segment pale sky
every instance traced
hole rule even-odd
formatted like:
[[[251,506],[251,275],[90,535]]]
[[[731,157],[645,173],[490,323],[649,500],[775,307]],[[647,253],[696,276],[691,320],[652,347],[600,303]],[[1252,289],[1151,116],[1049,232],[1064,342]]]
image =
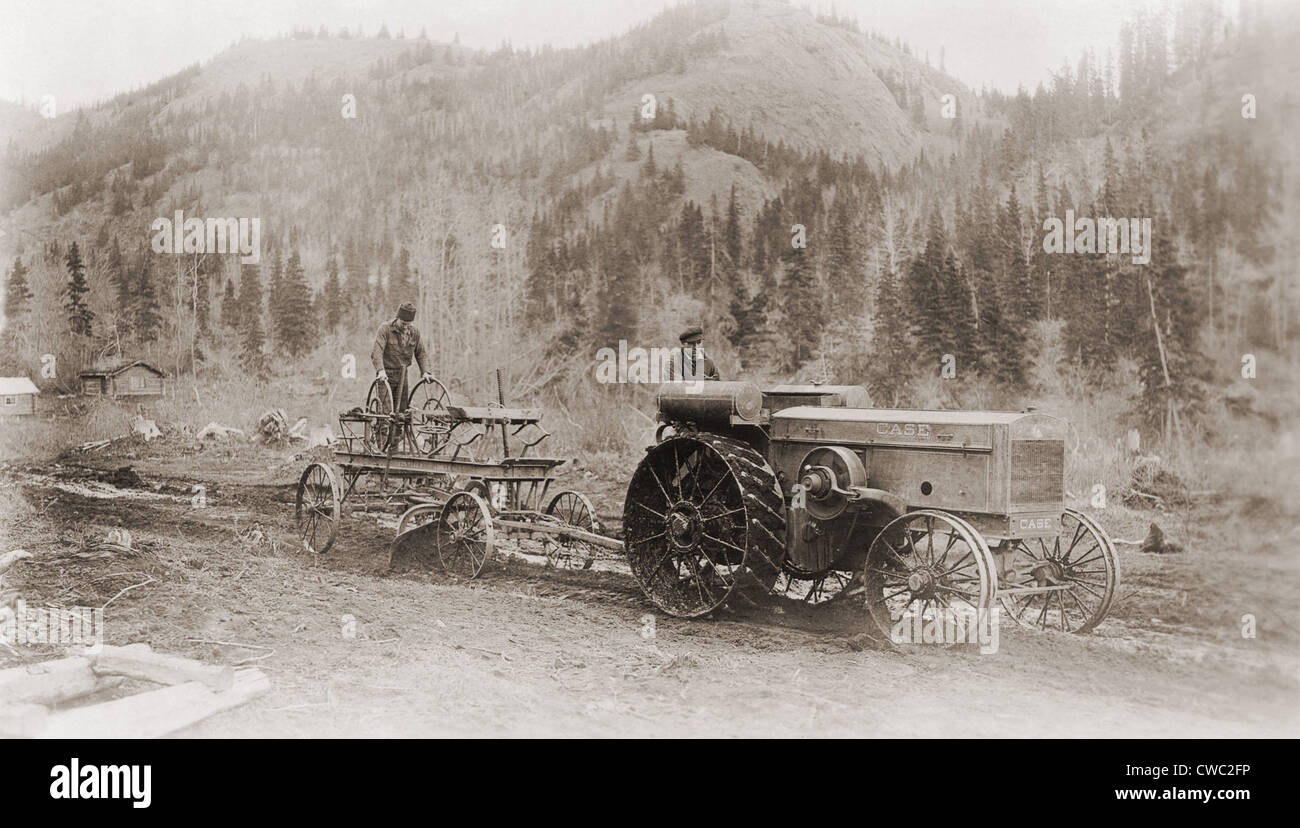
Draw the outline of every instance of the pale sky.
[[[242,36],[266,38],[289,32],[294,26],[361,29],[372,36],[384,22],[394,36],[401,29],[414,38],[423,26],[433,40],[449,40],[457,32],[464,46],[494,48],[507,40],[517,47],[579,44],[621,33],[673,3],[659,0],[203,0],[0,0],[0,99],[36,104],[44,94],[54,94],[61,112],[145,85],[195,62],[206,62]],[[984,84],[1011,92],[1021,83],[1031,90],[1067,59],[1073,67],[1081,50],[1092,45],[1099,63],[1116,41],[1118,26],[1135,0],[841,0],[833,2],[796,2],[791,5],[856,17],[864,30],[872,29],[908,40],[920,57],[928,50],[932,64],[938,66],[940,47],[945,49],[947,71],[977,91]]]

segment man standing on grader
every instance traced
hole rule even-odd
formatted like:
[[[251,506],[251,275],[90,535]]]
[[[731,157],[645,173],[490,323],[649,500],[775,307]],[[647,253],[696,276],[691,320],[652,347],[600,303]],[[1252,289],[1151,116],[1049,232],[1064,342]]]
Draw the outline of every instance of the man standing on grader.
[[[406,375],[413,356],[425,380],[432,380],[427,352],[419,333],[413,324],[416,312],[415,305],[408,301],[400,305],[395,319],[380,325],[371,354],[371,360],[378,376],[386,380],[390,388],[395,411],[404,411],[407,407],[409,392]]]

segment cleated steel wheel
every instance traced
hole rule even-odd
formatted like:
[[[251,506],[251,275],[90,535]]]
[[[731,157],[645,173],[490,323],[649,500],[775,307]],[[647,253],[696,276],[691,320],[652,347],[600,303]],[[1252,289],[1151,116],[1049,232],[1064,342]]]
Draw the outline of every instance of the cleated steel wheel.
[[[992,554],[983,538],[965,520],[941,511],[921,510],[905,514],[893,520],[878,534],[869,547],[864,576],[867,609],[881,634],[891,640],[894,627],[908,617],[937,618],[942,613],[955,615],[959,613],[973,621],[981,617],[996,624],[997,618],[989,614],[997,594],[996,569]]]
[[[312,463],[302,473],[297,488],[295,515],[298,534],[305,550],[320,554],[327,552],[335,542],[341,515],[342,496],[337,477],[331,467],[323,463]]]
[[[548,566],[570,569],[589,569],[597,557],[597,547],[587,542],[560,534],[548,534],[542,537]],[[580,492],[562,491],[553,496],[544,513],[562,525],[593,533],[598,531],[594,508],[588,498]]]
[[[470,492],[458,492],[444,504],[439,515],[436,532],[436,544],[437,552],[444,570],[465,580],[473,579],[478,576],[493,553],[495,546],[495,539],[490,510],[485,502],[478,496]]]
[[[1002,579],[1002,606],[1011,617],[1024,626],[1075,633],[1088,632],[1103,620],[1110,608],[1120,579],[1116,549],[1104,530],[1086,514],[1067,508],[1061,518],[1061,532],[1053,539],[1015,539],[1007,545],[1014,554],[1009,571]]]
[[[631,479],[624,506],[624,549],[633,574],[646,596],[665,612],[680,617],[700,617],[718,608],[735,594],[761,596],[775,583],[784,557],[783,542],[785,531],[784,502],[775,476],[763,457],[743,442],[704,434],[672,436],[650,448]]]

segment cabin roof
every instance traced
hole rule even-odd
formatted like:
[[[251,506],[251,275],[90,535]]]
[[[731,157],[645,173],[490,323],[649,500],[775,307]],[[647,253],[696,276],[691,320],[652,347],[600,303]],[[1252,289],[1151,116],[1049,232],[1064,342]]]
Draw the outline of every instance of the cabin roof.
[[[40,394],[39,390],[29,378],[25,377],[0,377],[0,395],[11,395]]]
[[[159,369],[141,360],[136,360],[109,366],[96,367],[79,373],[79,377],[87,378],[94,377],[114,377],[135,366],[143,367],[160,377],[166,377],[165,373]]]

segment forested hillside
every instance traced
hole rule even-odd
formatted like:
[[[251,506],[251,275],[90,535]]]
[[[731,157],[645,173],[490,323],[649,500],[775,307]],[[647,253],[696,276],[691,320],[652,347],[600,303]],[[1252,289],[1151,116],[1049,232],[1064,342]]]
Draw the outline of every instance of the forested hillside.
[[[1167,434],[1174,419],[1194,425],[1203,406],[1240,376],[1241,354],[1294,354],[1296,211],[1296,14],[1244,2],[1232,18],[1213,0],[1195,0],[1161,15],[1137,13],[1107,55],[1084,54],[1036,90],[972,92],[866,22],[813,15],[776,2],[683,4],[618,37],[578,49],[469,51],[444,34],[301,32],[279,41],[244,41],[211,61],[91,108],[7,130],[0,244],[7,275],[0,374],[30,374],[50,390],[68,389],[77,366],[119,356],[154,358],[169,372],[270,378],[337,369],[340,353],[367,354],[374,327],[404,298],[415,297],[441,373],[472,388],[495,366],[506,366],[521,395],[590,383],[600,347],[670,345],[685,323],[702,323],[725,376],[866,382],[880,405],[1023,404],[1042,384],[1045,369],[1096,389],[1136,380],[1143,390],[1133,420]],[[262,261],[241,266],[236,255],[155,253],[151,222],[179,211],[188,217],[259,217]],[[1150,263],[1122,254],[1044,252],[1044,222],[1074,216],[1149,219]],[[58,378],[36,378],[44,353],[59,354]]]

